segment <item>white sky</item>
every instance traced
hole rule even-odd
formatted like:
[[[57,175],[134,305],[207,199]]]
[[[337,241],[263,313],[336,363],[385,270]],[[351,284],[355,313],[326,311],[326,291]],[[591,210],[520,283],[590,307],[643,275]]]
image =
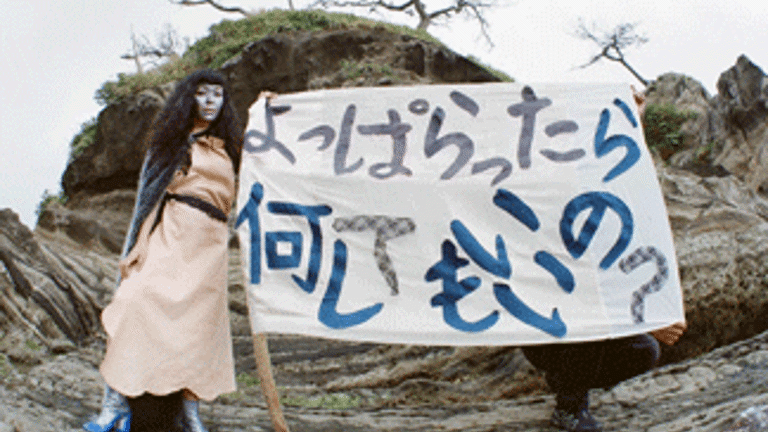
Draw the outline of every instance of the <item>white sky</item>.
[[[164,0],[38,0],[34,1],[0,0],[4,23],[0,28],[3,65],[0,69],[2,150],[0,161],[0,208],[10,207],[20,215],[22,222],[31,227],[37,221],[34,213],[44,191],[60,192],[60,180],[66,165],[71,139],[84,121],[96,116],[101,109],[92,98],[95,92],[106,80],[115,80],[118,72],[133,72],[134,64],[118,57],[129,50],[131,30],[151,38],[168,23],[193,41],[206,35],[210,26],[224,19],[237,19],[240,15],[220,13],[208,6],[181,7]],[[608,29],[622,22],[637,22],[639,31],[651,39],[645,45],[627,52],[628,61],[648,80],[671,70],[697,78],[713,94],[718,76],[734,64],[738,56],[743,53],[764,70],[768,69],[768,2],[756,0],[502,0],[511,3],[488,13],[490,31],[495,47],[491,49],[480,37],[476,26],[459,19],[446,26],[432,27],[430,32],[460,54],[471,54],[522,82],[626,81],[635,84],[633,77],[618,64],[603,61],[587,69],[575,69],[597,52],[594,45],[571,36],[580,18]],[[247,10],[278,7],[287,8],[288,0],[220,0],[224,5],[239,6]],[[297,7],[305,7],[309,0],[293,0]],[[426,0],[428,5],[439,5],[447,0]]]

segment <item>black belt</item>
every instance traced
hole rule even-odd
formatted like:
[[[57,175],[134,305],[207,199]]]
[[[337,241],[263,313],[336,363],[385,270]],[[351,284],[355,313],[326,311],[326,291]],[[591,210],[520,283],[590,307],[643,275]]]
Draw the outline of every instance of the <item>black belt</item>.
[[[170,193],[166,193],[165,198],[166,200],[171,199],[179,201],[204,212],[212,218],[223,222],[227,222],[227,216],[224,212],[214,205],[197,197],[188,195],[182,195]]]
[[[228,217],[223,211],[214,205],[204,200],[194,196],[169,193],[166,193],[161,203],[157,215],[150,232],[159,224],[166,202],[171,199],[181,202],[202,211],[212,218],[222,222],[227,222]]]

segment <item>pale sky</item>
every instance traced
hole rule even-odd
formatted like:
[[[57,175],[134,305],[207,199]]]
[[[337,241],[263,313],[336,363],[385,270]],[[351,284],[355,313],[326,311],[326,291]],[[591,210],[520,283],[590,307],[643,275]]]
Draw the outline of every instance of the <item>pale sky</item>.
[[[210,26],[224,19],[238,19],[239,15],[221,13],[208,6],[181,7],[164,0],[39,0],[28,2],[0,0],[4,21],[0,29],[3,65],[0,69],[2,111],[0,122],[4,135],[0,165],[0,208],[12,208],[26,225],[32,227],[37,220],[34,213],[45,189],[57,194],[60,190],[60,180],[66,166],[70,141],[83,122],[97,115],[102,108],[94,100],[93,95],[103,82],[116,79],[117,73],[134,71],[134,64],[119,57],[130,49],[131,31],[152,38],[168,24],[193,41],[206,35]],[[432,27],[430,32],[460,54],[471,54],[521,82],[627,82],[638,85],[634,78],[618,64],[604,61],[586,69],[576,69],[598,51],[595,46],[572,36],[580,18],[608,29],[625,22],[636,22],[638,31],[649,38],[649,42],[626,53],[629,62],[648,80],[667,72],[683,73],[697,79],[713,94],[719,75],[734,64],[739,54],[745,54],[764,70],[768,69],[768,2],[751,0],[501,0],[509,3],[488,13],[490,32],[495,47],[489,49],[473,23],[458,19],[448,25]],[[241,7],[247,10],[278,7],[287,8],[288,0],[220,0],[222,4]],[[310,0],[293,0],[297,8],[306,7]],[[446,0],[426,0],[428,6],[444,4]],[[403,16],[403,23],[415,24]]]

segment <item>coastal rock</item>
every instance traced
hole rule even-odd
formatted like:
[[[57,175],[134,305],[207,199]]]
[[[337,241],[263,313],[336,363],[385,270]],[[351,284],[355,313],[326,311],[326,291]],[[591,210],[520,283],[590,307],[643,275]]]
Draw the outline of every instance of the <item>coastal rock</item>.
[[[734,66],[722,74],[717,83],[718,93],[713,100],[715,111],[722,120],[722,127],[716,137],[722,144],[722,150],[717,156],[715,163],[722,166],[727,170],[746,182],[750,189],[768,191],[768,153],[768,100],[768,76],[745,56],[741,55]]]
[[[768,405],[762,406],[753,406],[742,412],[734,423],[726,432],[756,432],[768,430]]]
[[[765,276],[768,272],[768,266],[763,258],[768,252],[768,200],[749,188],[735,176],[713,177],[699,177],[689,171],[660,165],[658,172],[672,227],[684,296],[686,315],[689,327],[684,338],[675,346],[665,350],[665,361],[680,360],[744,338],[768,329],[768,293]]]
[[[66,206],[56,203],[52,203],[46,206],[41,212],[38,219],[38,232],[49,237],[54,236],[68,239],[90,250],[101,250],[114,254],[120,254],[129,223],[136,194],[135,189],[118,189],[109,192],[92,195],[82,193],[69,200]]]
[[[554,397],[539,389],[526,395],[492,400],[462,400],[461,387],[417,377],[411,377],[401,389],[375,386],[343,392],[329,393],[318,389],[316,382],[324,375],[353,376],[360,371],[347,365],[391,349],[387,346],[357,344],[311,338],[272,335],[269,341],[273,358],[283,358],[275,366],[275,375],[288,425],[293,431],[320,432],[343,430],[349,432],[405,431],[410,432],[454,431],[489,432],[499,431],[528,432],[556,432],[547,422],[554,406]],[[613,388],[591,391],[592,411],[607,431],[642,432],[684,432],[763,431],[759,427],[768,399],[768,336],[767,332],[682,362],[661,367],[621,383]],[[75,352],[53,357],[10,380],[0,383],[0,426],[19,431],[75,431],[99,409],[102,382],[96,370],[102,345],[96,343]],[[220,432],[273,431],[253,370],[238,374],[238,391],[201,406],[201,417],[210,428]],[[425,393],[422,401],[405,401],[399,397],[406,387],[441,388],[440,393]],[[309,357],[297,355],[297,349],[313,355]],[[302,374],[291,374],[296,367],[304,370]]]
[[[315,32],[294,32],[271,35],[247,45],[239,55],[226,63],[220,70],[227,78],[231,89],[232,101],[241,119],[246,119],[248,109],[262,91],[267,90],[279,93],[288,93],[320,88],[375,85],[385,78],[392,84],[471,82],[500,81],[495,76],[466,58],[438,45],[388,31],[383,26],[370,29],[338,29]],[[99,114],[95,141],[69,163],[62,177],[62,187],[68,197],[82,200],[88,197],[120,189],[135,189],[144,153],[144,144],[152,120],[174,88],[174,82],[156,88],[144,91],[119,103],[109,105]]]
[[[716,98],[710,98],[699,83],[672,73],[659,78],[649,90],[649,103],[669,103],[701,114],[683,125],[684,149],[658,165],[659,178],[669,210],[683,286],[689,330],[677,346],[663,350],[665,365],[610,389],[593,391],[594,414],[611,430],[664,432],[689,430],[719,432],[728,427],[751,427],[768,402],[768,320],[765,256],[768,252],[768,203],[761,191],[765,182],[761,152],[765,145],[766,76],[745,57],[721,77]],[[97,372],[105,342],[97,317],[114,292],[117,257],[130,216],[148,126],[174,84],[142,93],[101,111],[96,142],[69,164],[62,180],[69,202],[44,209],[34,233],[22,225],[10,210],[0,211],[0,414],[0,431],[74,431],[98,410],[103,383]],[[423,347],[340,342],[306,337],[269,335],[275,375],[291,430],[320,431],[554,431],[547,421],[554,404],[542,377],[514,347]],[[221,68],[232,84],[236,109],[242,117],[261,91],[291,92],[329,87],[495,81],[491,74],[449,50],[377,28],[280,33],[249,44],[242,53]],[[229,274],[230,312],[239,390],[202,406],[203,420],[219,432],[272,430],[255,376],[244,284],[233,236]],[[391,68],[385,75],[377,65]]]
[[[247,45],[239,56],[229,61],[220,70],[228,78],[232,91],[232,99],[240,118],[247,118],[247,110],[262,91],[267,90],[279,93],[289,93],[322,88],[377,85],[384,76],[389,83],[401,85],[410,84],[429,84],[459,82],[491,82],[500,80],[489,72],[463,57],[443,47],[408,36],[394,33],[380,26],[369,29],[346,29],[271,35]]]
[[[158,89],[144,91],[119,103],[109,105],[97,116],[97,129],[94,143],[89,146],[69,163],[62,177],[62,187],[65,194],[72,199],[84,193],[90,195],[107,192],[117,189],[135,189],[144,154],[144,142],[154,117],[162,106],[169,90],[173,88],[171,84]]]
[[[768,144],[768,76],[744,55],[737,59],[736,64],[721,75],[717,84],[718,93],[711,98],[701,84],[689,77],[674,73],[663,74],[650,84],[646,92],[648,104],[669,104],[681,111],[696,113],[695,117],[684,122],[680,129],[682,142],[672,155],[667,155],[668,164],[695,172],[702,176],[710,176],[732,174],[746,183],[750,189],[766,191],[768,177],[766,149]]]
[[[6,335],[14,329],[22,329],[31,333],[35,339],[34,343],[51,346],[54,341],[65,337],[77,343],[83,341],[93,335],[99,326],[98,317],[100,310],[99,292],[103,293],[112,290],[107,288],[113,280],[115,262],[88,250],[75,252],[76,248],[61,241],[52,247],[43,242],[19,221],[18,215],[7,209],[0,211],[0,309],[3,319],[0,328]]]

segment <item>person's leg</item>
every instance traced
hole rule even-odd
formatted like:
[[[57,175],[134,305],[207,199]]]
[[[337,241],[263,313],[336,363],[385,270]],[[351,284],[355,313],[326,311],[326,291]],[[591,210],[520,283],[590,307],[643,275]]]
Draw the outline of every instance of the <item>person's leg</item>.
[[[641,374],[655,367],[660,357],[660,347],[658,342],[653,336],[646,334],[641,334],[633,336],[605,341],[603,355],[603,359],[600,369],[590,384],[592,388],[611,388],[620,382]]]
[[[182,393],[182,399],[184,418],[183,424],[185,432],[207,432],[207,430],[204,426],[199,416],[199,399],[196,394],[185,388]]]
[[[179,391],[166,395],[157,395],[145,393],[137,397],[128,397],[128,403],[130,406],[132,414],[130,432],[154,432],[159,431],[170,432],[179,430],[180,420],[182,409],[181,392]]]
[[[588,342],[586,343],[561,344],[525,347],[523,351],[527,359],[535,366],[545,373],[545,378],[556,399],[556,406],[551,420],[553,424],[567,431],[594,432],[601,430],[599,423],[592,417],[589,411],[589,404],[588,393],[593,381],[599,370],[603,359],[603,347],[601,342]]]
[[[550,388],[556,396],[556,406],[552,422],[568,431],[601,431],[598,423],[590,416],[588,409],[588,392],[590,388],[610,387],[624,380],[645,372],[655,366],[660,354],[659,344],[652,336],[645,334],[618,339],[581,343],[524,347],[523,352],[530,362],[545,373],[545,377]]]
[[[131,413],[126,398],[121,394],[109,386],[105,384],[101,410],[100,414],[93,420],[83,425],[83,429],[89,432],[105,432],[114,430],[119,432],[128,431],[130,427]]]

